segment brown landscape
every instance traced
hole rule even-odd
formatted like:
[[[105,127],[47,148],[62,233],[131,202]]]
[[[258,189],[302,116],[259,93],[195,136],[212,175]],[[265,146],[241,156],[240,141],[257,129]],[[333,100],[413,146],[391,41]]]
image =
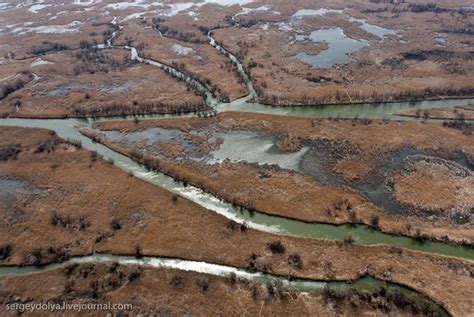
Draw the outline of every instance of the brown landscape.
[[[353,280],[365,274],[411,287],[423,293],[453,312],[466,310],[471,297],[459,286],[471,279],[472,263],[463,260],[382,246],[365,247],[348,245],[342,242],[289,237],[284,235],[266,233],[233,225],[226,219],[188,201],[119,171],[113,172],[107,171],[116,168],[108,162],[72,144],[63,141],[47,130],[36,130],[34,139],[25,137],[33,134],[28,129],[12,128],[2,128],[2,149],[8,146],[10,139],[22,144],[15,155],[2,162],[2,180],[21,180],[26,183],[31,194],[21,197],[12,197],[10,206],[2,206],[6,214],[2,226],[2,251],[2,264],[41,264],[65,260],[70,256],[104,252],[116,254],[149,255],[183,258],[252,269],[268,271],[283,276],[289,272],[292,276],[322,280]],[[287,261],[287,255],[298,255],[303,265],[296,267]],[[266,245],[276,240],[284,246],[283,250],[273,251]],[[407,270],[417,262],[419,270]],[[449,297],[444,292],[451,285]],[[383,258],[378,257],[379,252],[386,254]],[[48,230],[48,236],[39,234]],[[214,241],[203,245],[202,241]],[[19,165],[28,167],[19,170]],[[441,284],[437,288],[434,280]]]
[[[472,243],[472,219],[458,222],[456,218],[470,217],[470,210],[474,205],[472,198],[473,178],[470,172],[451,178],[444,174],[432,176],[425,167],[423,177],[412,174],[404,176],[395,170],[392,179],[382,180],[382,186],[393,187],[392,194],[402,205],[402,213],[378,208],[365,197],[350,189],[351,183],[361,180],[374,183],[367,175],[373,176],[374,170],[380,166],[380,158],[405,148],[412,148],[427,151],[438,151],[442,156],[461,151],[471,158],[474,147],[473,138],[455,129],[444,128],[437,125],[413,122],[353,121],[335,121],[294,118],[290,119],[276,116],[234,113],[226,112],[213,118],[169,119],[136,122],[120,121],[99,123],[94,126],[102,130],[120,130],[124,137],[129,133],[157,127],[182,130],[186,133],[184,138],[198,144],[200,149],[206,149],[210,152],[216,145],[208,142],[211,131],[251,130],[276,136],[276,146],[284,152],[293,152],[308,144],[313,144],[316,149],[319,143],[327,144],[335,154],[334,159],[326,163],[326,167],[332,168],[334,173],[348,180],[347,185],[340,188],[320,181],[320,176],[311,170],[311,157],[303,158],[309,165],[301,167],[299,172],[284,170],[277,166],[262,166],[241,162],[225,161],[219,164],[202,164],[183,156],[183,145],[174,140],[158,144],[146,140],[141,142],[111,141],[103,134],[92,132],[94,138],[121,152],[138,159],[147,164],[147,160],[157,160],[156,166],[166,173],[201,188],[237,205],[263,212],[312,222],[345,223],[349,222],[364,223],[386,231],[412,236],[423,235],[436,239]],[[436,173],[449,173],[449,168],[435,165]],[[424,210],[437,210],[436,214],[428,216],[418,214]],[[435,179],[440,181],[440,189],[432,186]],[[438,135],[437,143],[432,142],[429,135]],[[458,210],[458,215],[449,214],[449,210]],[[413,138],[414,131],[421,131],[417,138]],[[379,139],[367,135],[380,135]],[[438,137],[445,134],[445,140]],[[413,163],[418,167],[422,163]]]
[[[336,1],[222,0],[117,1],[113,0],[27,1],[8,0],[0,3],[0,272],[0,315],[10,316],[214,316],[474,316],[474,232],[474,116],[473,1],[375,0]],[[25,311],[18,307],[35,304],[130,304],[134,307]]]
[[[80,294],[92,294],[104,301],[133,303],[134,311],[145,314],[157,312],[161,314],[176,312],[182,314],[207,315],[219,310],[224,314],[254,314],[273,315],[277,314],[294,315],[314,315],[337,316],[339,311],[347,310],[357,314],[376,316],[402,316],[408,312],[417,312],[421,309],[432,310],[433,315],[437,313],[436,308],[419,300],[415,305],[409,304],[402,308],[398,308],[395,303],[410,303],[417,297],[408,297],[395,291],[359,292],[355,291],[339,292],[328,288],[314,293],[302,293],[292,289],[286,289],[279,285],[268,284],[266,287],[230,276],[225,278],[170,269],[158,269],[131,267],[113,263],[109,265],[71,265],[50,272],[24,277],[10,277],[1,285],[15,296],[26,294],[45,301],[49,298],[74,300]],[[20,281],[28,287],[20,292],[11,287]],[[45,295],[42,291],[45,281],[53,292]],[[128,294],[148,294],[144,297],[135,296],[131,299]],[[221,302],[230,303],[221,310]],[[159,290],[153,286],[158,283],[163,287]],[[90,285],[97,285],[95,291]],[[3,311],[6,317],[8,312]]]

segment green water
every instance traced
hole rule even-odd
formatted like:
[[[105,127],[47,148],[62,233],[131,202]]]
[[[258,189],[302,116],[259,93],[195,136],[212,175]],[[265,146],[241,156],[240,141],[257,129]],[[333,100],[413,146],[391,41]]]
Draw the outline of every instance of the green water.
[[[290,280],[286,278],[266,273],[257,272],[253,273],[234,267],[195,261],[158,257],[144,257],[139,259],[129,256],[124,256],[104,254],[95,254],[90,256],[74,257],[65,262],[60,264],[57,263],[40,266],[10,267],[0,266],[0,276],[7,275],[14,275],[19,276],[27,274],[44,272],[50,270],[61,268],[74,263],[111,263],[115,262],[124,265],[137,265],[161,268],[168,268],[213,275],[225,277],[232,273],[239,278],[263,284],[273,283],[271,284],[281,283],[284,287],[289,288],[296,289],[303,292],[321,291],[326,287],[343,290],[356,289],[360,291],[366,291],[373,292],[382,287],[388,290],[392,289],[397,290],[409,295],[414,294],[425,300],[430,301],[432,300],[415,291],[405,287],[368,276],[363,277],[353,281],[319,281],[297,278]],[[447,312],[443,311],[448,317]]]
[[[457,99],[429,100],[413,102],[400,102],[373,104],[375,103],[352,104],[324,105],[320,106],[298,106],[294,107],[280,106],[272,106],[246,102],[243,98],[227,104],[220,104],[217,111],[229,111],[250,112],[277,115],[323,118],[352,118],[356,117],[363,118],[387,118],[401,120],[423,120],[418,118],[399,116],[393,114],[399,111],[413,109],[446,108],[451,108],[457,105],[464,105],[474,102],[474,98],[468,99]]]
[[[0,126],[38,127],[54,130],[61,138],[80,140],[84,148],[92,151],[96,151],[107,159],[114,159],[115,165],[126,171],[132,171],[134,175],[151,183],[177,193],[208,209],[240,223],[246,222],[249,227],[263,231],[284,233],[290,235],[317,238],[341,240],[348,234],[352,235],[356,244],[370,245],[383,244],[398,246],[405,248],[469,259],[474,259],[474,248],[455,246],[443,243],[427,241],[419,242],[411,238],[389,235],[361,225],[336,225],[316,223],[306,223],[301,221],[288,219],[281,217],[268,215],[257,212],[253,213],[235,208],[231,204],[220,201],[215,197],[191,186],[186,186],[161,173],[148,171],[144,166],[100,144],[93,142],[79,133],[75,126],[87,127],[94,121],[73,119],[53,120],[18,119],[7,118],[0,120]]]

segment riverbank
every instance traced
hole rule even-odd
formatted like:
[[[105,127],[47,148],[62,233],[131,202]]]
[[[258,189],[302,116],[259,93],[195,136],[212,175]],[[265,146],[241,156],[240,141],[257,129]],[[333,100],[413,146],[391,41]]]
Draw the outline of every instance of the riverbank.
[[[115,263],[87,263],[79,264],[75,263],[49,271],[22,276],[1,276],[0,281],[4,301],[14,298],[16,304],[23,304],[30,298],[34,298],[36,302],[65,301],[69,304],[78,303],[121,303],[132,304],[132,313],[148,315],[153,313],[172,314],[211,315],[217,311],[227,315],[279,315],[314,315],[337,316],[341,310],[358,314],[369,314],[373,316],[383,316],[388,312],[395,317],[412,311],[427,316],[431,314],[442,317],[443,313],[433,304],[418,296],[393,289],[378,289],[370,291],[362,291],[355,288],[338,289],[328,288],[313,291],[309,293],[287,288],[280,284],[269,283],[265,285],[238,277],[234,274],[226,277],[167,268],[153,268],[148,266],[126,265]],[[112,313],[129,313],[130,309],[107,310]],[[88,312],[88,314],[102,316],[105,312]],[[5,306],[1,306],[2,315],[8,316]],[[19,290],[18,285],[27,285],[26,289]],[[141,294],[144,296],[132,296],[132,294]],[[27,316],[32,313],[26,312]]]
[[[425,110],[417,109],[413,109],[396,112],[395,115],[402,116],[412,117],[417,118],[436,119],[455,120],[474,120],[474,105],[469,104],[467,105],[459,105],[454,107],[450,109],[423,109]]]

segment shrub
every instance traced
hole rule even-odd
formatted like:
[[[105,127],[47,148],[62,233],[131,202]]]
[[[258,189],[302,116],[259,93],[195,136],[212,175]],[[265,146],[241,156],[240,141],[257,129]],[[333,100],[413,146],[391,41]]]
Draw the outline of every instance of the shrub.
[[[260,296],[261,290],[259,285],[255,284],[251,287],[251,293],[252,297],[254,300],[258,300]]]
[[[0,260],[4,260],[10,257],[12,249],[12,246],[10,244],[0,245]]]
[[[42,153],[44,152],[49,153],[53,152],[56,148],[56,147],[61,141],[58,139],[60,138],[53,137],[37,145],[37,146],[34,153]]]
[[[253,253],[249,255],[246,260],[246,270],[250,272],[256,272],[257,270],[257,258],[260,256],[258,255],[254,253]]]
[[[64,267],[63,272],[65,276],[69,276],[76,270],[79,265],[78,263],[72,263],[74,264],[70,264]]]
[[[5,98],[10,94],[22,88],[23,88],[25,83],[20,79],[18,79],[13,82],[14,83],[7,83],[1,86],[0,89],[0,100],[4,99]]]
[[[111,229],[114,230],[119,230],[123,227],[122,226],[119,220],[114,218],[113,220],[112,218],[111,225]]]
[[[232,286],[236,285],[237,281],[237,275],[233,272],[232,272],[227,276],[227,280],[228,280],[230,285]]]
[[[67,143],[79,149],[82,148],[82,142],[80,140],[70,139],[69,138],[65,141],[67,141]]]
[[[114,273],[120,265],[118,262],[115,262],[111,263],[107,269],[108,272],[110,273]]]
[[[30,54],[37,55],[43,55],[49,52],[54,51],[59,51],[68,49],[68,46],[61,43],[55,42],[43,42],[41,46],[35,47],[32,48],[29,52]]]
[[[378,215],[372,215],[371,220],[371,225],[376,228],[379,228],[379,222],[380,220]]]
[[[140,259],[143,257],[142,252],[141,246],[137,243],[135,243],[134,246],[135,258]]]
[[[183,278],[177,275],[174,275],[171,280],[171,285],[179,289],[182,289],[184,287],[184,283]]]
[[[133,282],[135,280],[139,278],[142,272],[142,268],[138,267],[140,266],[136,266],[132,268],[128,276],[128,280],[129,282]]]
[[[268,249],[274,254],[281,254],[285,253],[286,249],[282,243],[280,242],[282,241],[275,241],[267,244]]]
[[[203,278],[198,279],[197,284],[199,288],[200,288],[202,292],[206,292],[208,290],[209,286],[210,283],[208,278],[205,277]]]
[[[16,159],[21,150],[21,144],[6,144],[8,145],[4,145],[0,146],[0,161],[5,161],[12,160]]]
[[[288,260],[288,264],[298,269],[302,269],[303,267],[303,262],[299,254],[293,254],[289,256]]]
[[[234,231],[239,225],[238,223],[233,220],[229,220],[227,224],[227,228],[231,230],[232,231]]]
[[[344,244],[352,244],[354,243],[354,239],[352,235],[353,234],[348,233],[344,236],[343,240]]]

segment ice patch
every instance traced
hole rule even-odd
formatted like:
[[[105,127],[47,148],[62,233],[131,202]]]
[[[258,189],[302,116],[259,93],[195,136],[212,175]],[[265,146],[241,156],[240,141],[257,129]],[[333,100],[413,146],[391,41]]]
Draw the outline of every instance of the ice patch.
[[[285,22],[281,22],[277,24],[278,26],[278,30],[282,31],[289,32],[294,30],[291,24]]]
[[[28,32],[43,33],[73,33],[78,32],[80,27],[84,24],[83,23],[79,21],[74,21],[66,25],[49,25],[41,26],[30,28],[27,30]]]
[[[185,2],[169,4],[170,8],[162,14],[166,16],[172,16],[176,15],[181,12],[185,11],[193,7],[201,7],[207,4],[217,4],[222,6],[241,5],[241,6],[247,4],[251,3],[255,0],[205,0],[204,2],[200,3]]]
[[[9,3],[0,3],[0,10],[6,10],[11,8],[9,5]]]
[[[378,37],[381,39],[388,35],[397,35],[397,32],[394,30],[382,27],[368,23],[365,19],[352,17],[348,20],[351,22],[356,22],[361,24],[360,27],[362,29],[369,33]]]
[[[126,16],[122,21],[128,21],[128,20],[141,18],[145,13],[146,15],[146,12],[143,12],[139,13],[134,13]]]
[[[320,9],[315,10],[313,9],[301,9],[292,15],[293,18],[300,18],[306,16],[319,16],[324,15],[330,13],[343,13],[343,10],[338,10],[332,9],[322,8]]]
[[[50,5],[36,4],[34,5],[33,5],[27,10],[29,11],[36,14],[37,13],[41,10],[49,6]]]
[[[199,4],[202,5],[209,3],[213,3],[218,4],[222,6],[226,6],[237,5],[237,4],[242,6],[243,5],[248,4],[254,2],[254,0],[205,0],[203,4]]]
[[[140,7],[144,9],[148,9],[149,7],[156,6],[163,6],[163,4],[161,3],[147,3],[144,1],[139,0],[141,1],[134,2],[136,1],[130,2],[121,2],[110,4],[105,7],[108,9],[119,10],[123,10],[127,9],[131,7]]]
[[[40,59],[42,58],[39,58],[37,59],[29,65],[31,66],[29,67],[35,67],[43,65],[53,64],[55,63],[47,61]]]
[[[97,4],[101,2],[101,0],[74,0],[74,4],[84,6],[89,6],[93,4]]]
[[[192,48],[183,46],[179,44],[174,44],[172,48],[175,53],[179,55],[187,55],[195,51]]]
[[[237,16],[247,14],[249,14],[261,12],[268,12],[271,8],[271,6],[265,5],[266,6],[261,6],[257,8],[249,8],[243,7],[241,11],[234,16]],[[272,13],[276,14],[280,14],[280,12],[276,11],[272,11]]]

